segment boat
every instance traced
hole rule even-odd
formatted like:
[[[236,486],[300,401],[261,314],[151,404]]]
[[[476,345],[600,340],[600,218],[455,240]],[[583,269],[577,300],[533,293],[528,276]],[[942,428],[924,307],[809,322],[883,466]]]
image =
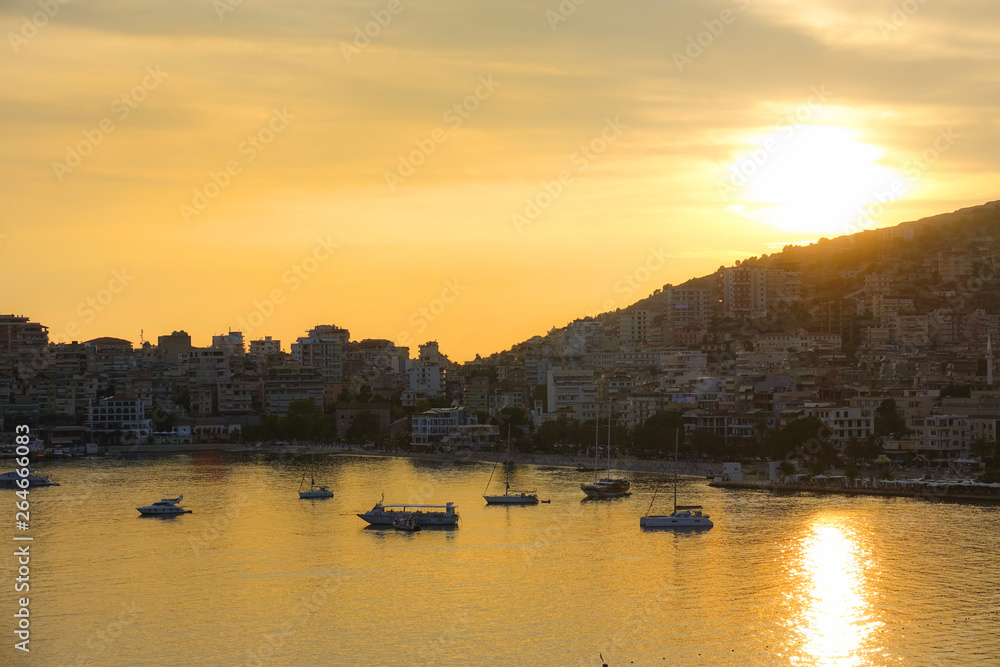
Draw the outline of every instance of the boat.
[[[142,516],[170,516],[191,513],[191,510],[184,509],[178,505],[184,497],[181,495],[176,498],[166,498],[149,505],[136,508]]]
[[[51,481],[49,477],[44,477],[31,474],[36,471],[30,470],[26,478],[21,476],[17,471],[13,471],[0,474],[0,488],[22,488],[18,482],[23,479],[28,479],[28,487],[38,487],[59,486],[59,484]]]
[[[334,497],[334,493],[325,486],[319,486],[315,484],[315,480],[310,472],[310,488],[307,490],[302,490],[305,481],[306,473],[304,473],[299,489],[299,495],[300,499],[326,499]]]
[[[421,526],[415,522],[412,516],[397,518],[392,523],[393,527],[399,530],[414,532],[421,530]]]
[[[486,495],[484,491],[484,497],[488,505],[536,505],[540,502],[535,491],[517,491],[511,492],[510,487],[510,427],[508,428],[507,449],[507,459],[505,463],[505,493],[502,495]],[[499,456],[492,472],[486,488],[487,491],[494,475],[497,465],[499,465]]]
[[[674,486],[674,508],[672,513],[668,515],[650,515],[649,511],[652,507],[656,497],[655,491],[646,515],[640,518],[640,528],[710,528],[714,525],[707,514],[703,514],[703,506],[693,505],[677,505],[677,474],[676,470],[678,458],[678,442],[679,438],[675,430],[675,463]]]
[[[584,464],[579,464],[576,468],[577,472],[593,472],[597,470],[597,468],[583,465]]]
[[[611,407],[609,404],[608,433],[608,447],[606,477],[598,477],[599,433],[599,416],[595,425],[595,478],[592,484],[581,484],[580,487],[588,499],[606,499],[627,496],[631,495],[630,488],[630,480],[623,477],[614,477],[611,472]]]
[[[455,527],[460,517],[453,502],[449,502],[444,505],[410,504],[386,504],[382,498],[372,509],[366,512],[357,514],[357,516],[373,526],[392,526],[394,521],[401,518],[412,518],[414,522],[424,527]]]

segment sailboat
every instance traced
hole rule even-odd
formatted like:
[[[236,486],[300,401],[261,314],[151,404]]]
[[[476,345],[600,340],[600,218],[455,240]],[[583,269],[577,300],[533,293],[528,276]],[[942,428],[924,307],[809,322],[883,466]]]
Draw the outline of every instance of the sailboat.
[[[707,514],[703,514],[701,505],[677,505],[677,488],[678,436],[678,431],[675,431],[675,463],[674,486],[674,511],[668,515],[652,515],[648,513],[655,501],[656,495],[655,491],[646,515],[640,518],[640,528],[710,528],[714,525]]]
[[[497,465],[499,465],[499,457],[492,472],[483,496],[487,504],[504,505],[535,505],[540,502],[535,491],[520,491],[511,492],[510,487],[510,427],[508,427],[508,432],[506,456],[505,469],[505,493],[502,495],[486,495],[495,472]]]
[[[299,495],[300,499],[324,499],[333,497],[334,493],[325,486],[319,486],[315,484],[314,473],[311,469],[310,473],[304,473],[299,488]],[[310,488],[307,490],[301,490],[305,483],[306,474],[310,476]]]
[[[609,404],[608,433],[608,448],[606,477],[599,478],[597,469],[599,452],[599,415],[595,427],[595,478],[593,484],[581,484],[580,488],[586,495],[588,499],[605,499],[631,495],[630,488],[630,480],[623,477],[616,478],[611,475],[611,408]]]

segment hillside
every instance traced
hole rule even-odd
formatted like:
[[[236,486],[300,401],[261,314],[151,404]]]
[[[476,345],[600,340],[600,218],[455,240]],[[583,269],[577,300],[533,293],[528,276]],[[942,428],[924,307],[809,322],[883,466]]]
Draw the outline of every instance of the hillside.
[[[919,314],[957,306],[967,309],[981,309],[989,314],[1000,314],[1000,274],[994,268],[994,258],[1000,258],[1000,204],[999,200],[884,228],[864,231],[802,246],[785,246],[781,252],[738,260],[733,266],[754,267],[797,274],[801,282],[800,298],[771,308],[766,322],[755,321],[753,330],[760,332],[788,330],[795,328],[830,330],[828,312],[823,325],[817,321],[817,312],[832,302],[840,303],[865,291],[867,275],[884,274],[891,277],[892,296],[914,300],[905,312]],[[628,307],[603,313],[594,318],[603,323],[607,331],[616,332],[623,316],[636,311],[649,311],[661,320],[667,310],[669,288],[708,288],[721,300],[722,273],[725,266],[715,272],[690,279],[678,286],[666,285]],[[716,333],[735,332],[743,322],[724,318],[720,309],[713,316],[711,329]],[[871,321],[871,313],[863,312],[851,325],[853,329],[879,323]],[[952,275],[947,267],[952,255],[961,266]],[[566,332],[568,326],[551,330],[542,340]],[[845,330],[845,347],[849,347],[854,335]],[[521,349],[528,341],[513,345],[511,350]]]

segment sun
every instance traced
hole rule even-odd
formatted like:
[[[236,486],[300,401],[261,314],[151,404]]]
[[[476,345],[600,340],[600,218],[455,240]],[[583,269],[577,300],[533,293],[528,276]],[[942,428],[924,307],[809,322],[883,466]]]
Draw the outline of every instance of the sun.
[[[728,201],[735,202],[726,209],[741,217],[769,224],[784,231],[832,235],[851,233],[875,226],[867,210],[875,203],[893,201],[909,190],[910,184],[899,172],[879,163],[885,153],[881,148],[858,140],[850,130],[838,126],[816,125],[785,126],[777,131],[754,137],[749,143],[755,147],[738,155],[726,166],[725,182],[721,189]]]

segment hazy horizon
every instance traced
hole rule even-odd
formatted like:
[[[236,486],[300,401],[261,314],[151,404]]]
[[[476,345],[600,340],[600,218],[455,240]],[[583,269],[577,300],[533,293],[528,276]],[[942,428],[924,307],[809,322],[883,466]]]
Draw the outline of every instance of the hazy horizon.
[[[0,277],[7,287],[0,311],[22,314],[78,341],[107,335],[139,342],[184,328],[197,344],[261,318],[244,336],[279,338],[284,348],[316,324],[338,324],[357,338],[388,338],[411,347],[433,338],[454,361],[491,353],[580,317],[628,305],[657,289],[784,246],[925,217],[997,199],[998,27],[1000,12],[984,0],[944,3],[823,0],[804,8],[788,0],[603,5],[592,1],[418,4],[403,0],[326,4],[306,0],[284,3],[238,0],[126,3],[11,2],[0,7],[5,46],[1,48],[5,217],[0,224]]]

